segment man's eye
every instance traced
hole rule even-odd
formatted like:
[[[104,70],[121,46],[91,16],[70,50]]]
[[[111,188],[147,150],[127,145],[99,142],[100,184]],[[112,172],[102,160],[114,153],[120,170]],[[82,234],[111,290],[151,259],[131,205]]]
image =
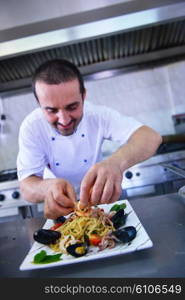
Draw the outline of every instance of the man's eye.
[[[51,109],[47,108],[46,111],[50,113],[54,113],[53,114],[57,113],[57,110],[55,109]]]
[[[74,111],[73,110],[77,109],[78,105],[75,104],[75,105],[68,107],[69,112],[70,111]]]

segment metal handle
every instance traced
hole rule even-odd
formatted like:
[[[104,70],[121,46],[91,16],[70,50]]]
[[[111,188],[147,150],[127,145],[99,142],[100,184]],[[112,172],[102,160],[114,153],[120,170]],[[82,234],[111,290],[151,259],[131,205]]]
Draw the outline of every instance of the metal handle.
[[[160,165],[168,169],[174,173],[177,174],[182,177],[185,178],[185,170],[181,169],[181,168],[170,165],[166,163],[160,163]]]

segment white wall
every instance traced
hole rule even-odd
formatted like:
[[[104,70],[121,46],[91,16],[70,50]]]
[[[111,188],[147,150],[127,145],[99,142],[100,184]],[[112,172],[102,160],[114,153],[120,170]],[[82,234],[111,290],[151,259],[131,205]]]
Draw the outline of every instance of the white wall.
[[[112,78],[97,81],[87,82],[88,96],[89,100],[98,104],[106,104],[111,107],[116,109],[122,113],[134,116],[136,118],[142,122],[155,129],[164,135],[174,133],[174,128],[171,116],[178,113],[185,112],[185,97],[184,80],[183,78],[185,74],[185,61],[177,63],[152,69],[125,74]]]
[[[35,108],[37,107],[37,103],[32,94],[24,94],[17,96],[11,96],[7,98],[3,99],[3,109],[7,119],[5,125],[5,134],[2,138],[0,135],[0,170],[2,170],[16,167],[16,160],[18,149],[18,134],[20,125],[25,116]]]
[[[131,115],[141,121],[145,124],[152,127],[163,135],[175,133],[171,115],[185,112],[185,86],[184,82],[185,68],[185,61],[180,62],[152,69],[129,73],[110,78],[86,82],[87,94],[87,99],[94,103],[107,105],[125,114]],[[7,116],[6,134],[5,139],[0,139],[0,170],[16,167],[16,160],[18,149],[17,137],[20,124],[25,116],[34,109],[37,105],[33,95],[31,93],[17,96],[10,96],[3,99],[4,111]],[[110,145],[106,143],[103,151],[110,150]],[[115,145],[113,145],[111,149],[114,149]]]

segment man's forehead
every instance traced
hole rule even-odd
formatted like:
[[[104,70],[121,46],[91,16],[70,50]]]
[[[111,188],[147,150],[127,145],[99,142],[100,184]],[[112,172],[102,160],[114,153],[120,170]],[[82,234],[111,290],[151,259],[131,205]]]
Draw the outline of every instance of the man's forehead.
[[[63,105],[64,109],[65,108],[75,105],[79,105],[77,104],[80,103],[80,100],[78,101],[73,101]],[[45,108],[57,108],[52,102],[51,105],[47,105],[43,107]]]
[[[75,102],[80,102],[82,96],[80,92],[79,85],[78,81],[69,82],[61,84],[55,85],[50,85],[43,82],[37,82],[35,88],[36,86],[36,92],[40,103],[48,106],[56,106],[60,104],[61,105],[67,106],[72,104]]]
[[[41,89],[53,90],[54,89],[60,89],[64,90],[64,89],[68,88],[72,89],[71,88],[80,92],[80,85],[78,79],[75,79],[68,81],[55,84],[46,83],[46,82],[40,80],[36,81],[35,86],[35,88],[40,90]]]

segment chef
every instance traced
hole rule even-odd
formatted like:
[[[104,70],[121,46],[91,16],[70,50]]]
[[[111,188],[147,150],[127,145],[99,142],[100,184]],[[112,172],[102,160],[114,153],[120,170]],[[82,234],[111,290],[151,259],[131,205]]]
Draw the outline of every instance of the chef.
[[[45,217],[54,219],[62,215],[66,215],[74,210],[74,203],[80,199],[80,207],[84,208],[90,205],[110,203],[117,201],[120,197],[123,172],[130,167],[152,156],[156,151],[161,142],[161,136],[151,128],[142,124],[131,117],[123,116],[118,112],[107,107],[94,105],[86,101],[86,91],[81,73],[75,65],[68,61],[60,59],[55,59],[44,63],[36,70],[33,79],[33,91],[39,106],[24,119],[21,125],[19,135],[19,151],[17,159],[17,169],[22,195],[28,201],[35,203],[44,202],[44,211]],[[107,158],[102,160],[101,146],[104,140],[118,141],[121,145],[118,150]],[[44,178],[44,171],[48,167],[53,174],[53,178]]]

